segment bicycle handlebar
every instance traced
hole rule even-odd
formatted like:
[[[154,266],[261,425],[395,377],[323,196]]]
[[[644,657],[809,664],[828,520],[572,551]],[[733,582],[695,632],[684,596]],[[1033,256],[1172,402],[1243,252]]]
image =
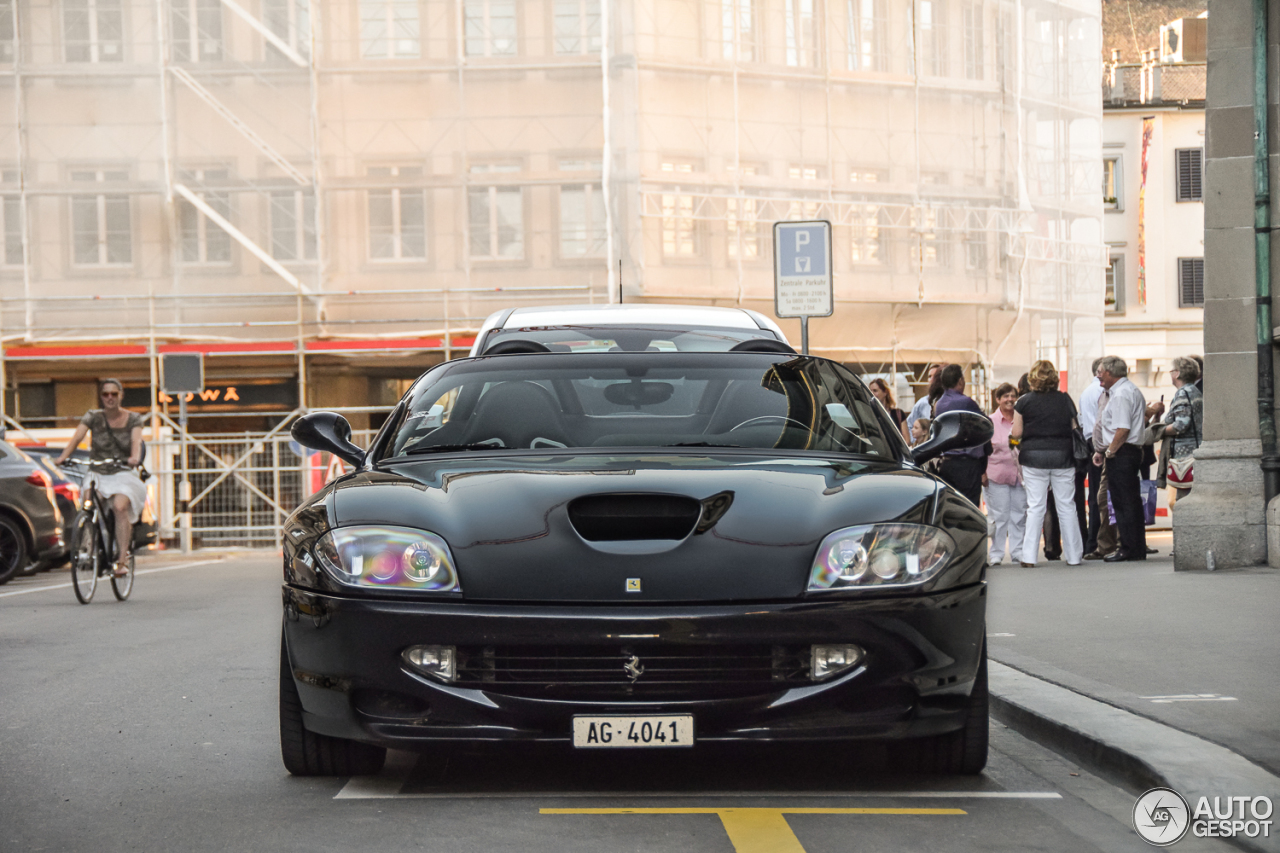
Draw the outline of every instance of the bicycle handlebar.
[[[128,465],[127,460],[89,460],[73,458],[69,458],[58,463],[59,467],[73,464],[91,468],[113,466],[121,466],[126,468],[133,467]]]

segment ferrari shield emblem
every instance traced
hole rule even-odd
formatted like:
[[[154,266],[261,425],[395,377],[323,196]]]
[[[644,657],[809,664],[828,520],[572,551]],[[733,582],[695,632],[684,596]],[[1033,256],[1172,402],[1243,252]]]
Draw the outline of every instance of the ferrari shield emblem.
[[[641,592],[641,578],[628,578],[626,581],[625,591],[629,593],[637,593]]]

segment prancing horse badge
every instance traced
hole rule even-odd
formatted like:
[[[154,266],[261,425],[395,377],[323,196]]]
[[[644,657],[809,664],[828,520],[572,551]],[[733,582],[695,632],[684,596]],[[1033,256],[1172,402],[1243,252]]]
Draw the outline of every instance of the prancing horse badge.
[[[628,578],[626,581],[625,591],[629,593],[641,593],[641,578]]]

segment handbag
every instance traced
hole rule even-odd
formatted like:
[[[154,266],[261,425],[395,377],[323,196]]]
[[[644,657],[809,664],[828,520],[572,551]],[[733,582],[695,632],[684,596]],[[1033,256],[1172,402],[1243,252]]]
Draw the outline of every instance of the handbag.
[[[1091,441],[1085,437],[1082,427],[1078,424],[1078,418],[1073,401],[1071,401],[1073,410],[1071,435],[1073,460],[1079,465],[1083,465],[1091,460],[1094,452]]]
[[[1169,459],[1166,483],[1180,489],[1190,489],[1194,482],[1194,454],[1187,456]],[[1195,420],[1194,410],[1191,417],[1191,426],[1195,432],[1197,448],[1201,442],[1200,432]]]
[[[1078,463],[1083,463],[1087,462],[1092,458],[1093,450],[1090,443],[1084,436],[1082,428],[1076,426],[1072,431],[1072,447],[1073,459]]]

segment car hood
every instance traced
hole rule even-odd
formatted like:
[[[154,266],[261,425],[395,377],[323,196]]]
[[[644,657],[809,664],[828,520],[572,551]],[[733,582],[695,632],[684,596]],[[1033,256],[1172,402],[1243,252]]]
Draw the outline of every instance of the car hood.
[[[450,544],[466,600],[618,602],[717,601],[792,598],[802,595],[819,542],[832,531],[849,525],[894,520],[934,524],[939,484],[929,476],[898,463],[845,459],[662,455],[565,455],[559,456],[428,459],[386,464],[342,479],[327,500],[330,525],[387,524],[430,530]],[[692,519],[692,525],[660,539],[642,538]]]

